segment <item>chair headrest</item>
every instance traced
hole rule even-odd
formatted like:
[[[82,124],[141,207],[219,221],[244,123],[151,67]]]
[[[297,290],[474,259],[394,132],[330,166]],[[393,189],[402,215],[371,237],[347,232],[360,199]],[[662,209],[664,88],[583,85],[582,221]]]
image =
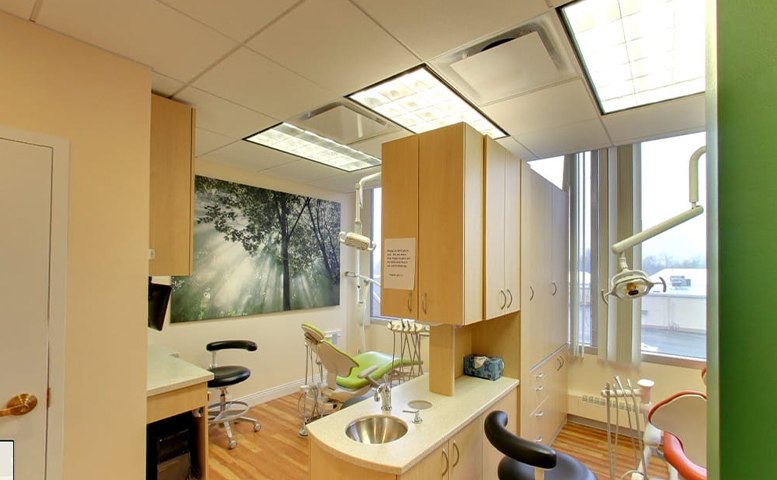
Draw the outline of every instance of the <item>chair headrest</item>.
[[[301,326],[306,340],[312,343],[319,343],[325,340],[325,333],[316,327],[307,323],[303,323]]]
[[[505,455],[518,461],[532,466],[547,469],[555,468],[557,461],[557,456],[554,450],[546,446],[515,435],[506,428],[508,418],[506,412],[497,410],[488,414],[485,420],[484,427],[486,436],[492,445]]]

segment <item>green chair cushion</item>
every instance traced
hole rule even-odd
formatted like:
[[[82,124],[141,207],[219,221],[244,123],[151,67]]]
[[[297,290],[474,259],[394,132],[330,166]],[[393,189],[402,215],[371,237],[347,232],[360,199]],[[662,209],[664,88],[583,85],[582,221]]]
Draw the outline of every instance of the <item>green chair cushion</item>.
[[[407,359],[403,360],[398,358],[392,362],[392,356],[381,352],[371,351],[359,354],[353,357],[357,364],[351,371],[350,375],[346,377],[338,376],[337,381],[338,385],[347,389],[359,389],[369,384],[368,380],[358,376],[360,372],[374,365],[378,365],[378,368],[369,375],[377,381],[387,373],[396,368],[402,365],[415,365],[421,362],[411,362]]]

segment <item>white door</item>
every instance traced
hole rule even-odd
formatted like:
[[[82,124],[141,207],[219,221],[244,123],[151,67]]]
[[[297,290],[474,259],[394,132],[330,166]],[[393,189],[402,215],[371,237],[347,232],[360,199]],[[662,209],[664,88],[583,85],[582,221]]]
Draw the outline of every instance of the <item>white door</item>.
[[[0,411],[7,415],[0,416],[0,440],[12,440],[14,453],[14,479],[44,480],[46,473],[46,458],[48,365],[48,346],[51,198],[53,155],[51,148],[0,138]],[[37,406],[24,415],[10,415],[6,402],[25,394],[34,396],[37,400]]]

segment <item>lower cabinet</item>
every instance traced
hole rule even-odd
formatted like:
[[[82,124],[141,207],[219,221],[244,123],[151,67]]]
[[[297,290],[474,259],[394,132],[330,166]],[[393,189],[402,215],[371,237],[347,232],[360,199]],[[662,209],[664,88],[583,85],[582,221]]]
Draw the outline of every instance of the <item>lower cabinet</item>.
[[[457,480],[468,480],[480,478],[482,470],[482,445],[485,440],[482,429],[482,418],[471,422],[428,455],[405,474],[401,475],[401,480],[427,480],[434,479]]]
[[[521,435],[525,438],[547,445],[551,444],[566,421],[567,405],[566,393],[567,389],[567,371],[566,367],[567,357],[566,347],[563,347],[529,372],[529,377],[522,386],[523,392]]]
[[[508,429],[516,434],[518,421],[517,413],[518,397],[517,390],[513,390],[489,407],[487,411],[453,435],[444,443],[434,450],[407,472],[400,476],[400,480],[429,480],[434,479],[457,480],[473,480],[477,479],[490,480],[498,480],[497,473],[498,462],[503,458],[503,454],[494,448],[485,436],[483,427],[486,416],[492,411],[497,410],[505,411],[508,416]]]

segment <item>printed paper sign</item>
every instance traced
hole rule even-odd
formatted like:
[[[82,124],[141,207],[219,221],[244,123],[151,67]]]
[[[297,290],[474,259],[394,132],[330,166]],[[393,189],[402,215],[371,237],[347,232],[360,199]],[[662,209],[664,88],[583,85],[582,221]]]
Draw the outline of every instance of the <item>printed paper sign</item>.
[[[415,273],[415,250],[416,238],[388,238],[384,240],[384,269],[382,281],[383,287],[391,289],[412,290],[414,287]]]

